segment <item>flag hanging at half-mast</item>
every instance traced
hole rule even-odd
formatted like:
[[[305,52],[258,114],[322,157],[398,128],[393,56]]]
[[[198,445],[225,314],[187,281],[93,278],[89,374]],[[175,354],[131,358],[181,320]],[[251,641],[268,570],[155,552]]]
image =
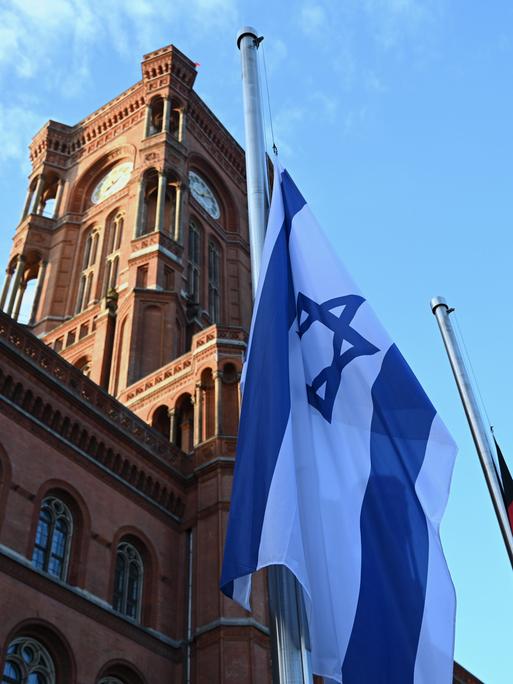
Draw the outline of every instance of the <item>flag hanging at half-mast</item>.
[[[494,435],[494,441],[498,459],[500,471],[501,489],[502,494],[508,518],[512,532],[513,532],[513,479],[501,450]]]
[[[234,480],[221,581],[222,591],[249,609],[252,572],[269,565],[284,564],[294,573],[304,590],[310,635],[313,672],[343,684],[397,683],[446,684],[452,683],[455,594],[439,540],[439,525],[447,500],[456,449],[454,443],[415,376],[336,257],[288,173],[276,168],[271,208],[243,378],[243,397]]]

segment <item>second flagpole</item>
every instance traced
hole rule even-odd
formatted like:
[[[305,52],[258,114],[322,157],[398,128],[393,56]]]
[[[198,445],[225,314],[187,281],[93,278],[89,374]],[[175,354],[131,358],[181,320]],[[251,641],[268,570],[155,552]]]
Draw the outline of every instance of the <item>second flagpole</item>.
[[[241,52],[244,119],[245,123],[247,192],[253,298],[256,294],[268,213],[266,162],[257,55],[258,47],[262,39],[253,27],[242,27],[237,36],[237,45]],[[300,587],[291,572],[283,566],[270,566],[268,570],[269,609],[271,626],[273,684],[308,684],[312,683],[307,646],[306,624]]]
[[[487,432],[472,387],[452,324],[449,316],[454,309],[450,308],[443,297],[438,297],[431,300],[431,309],[437,320],[462,402],[489,492],[499,525],[509,559],[513,568],[513,536],[501,494]]]

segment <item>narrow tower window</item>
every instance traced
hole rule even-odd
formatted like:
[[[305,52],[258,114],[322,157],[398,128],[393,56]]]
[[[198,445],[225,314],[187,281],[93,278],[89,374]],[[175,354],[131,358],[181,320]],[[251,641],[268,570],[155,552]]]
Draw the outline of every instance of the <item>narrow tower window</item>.
[[[84,250],[82,260],[82,271],[79,282],[79,288],[78,292],[76,313],[79,313],[88,306],[93,295],[93,288],[94,268],[96,260],[98,243],[98,230],[90,230],[86,236],[84,244]]]
[[[219,323],[220,319],[220,252],[218,246],[213,241],[209,241],[209,248],[208,275],[209,286],[208,287],[208,307],[210,318],[212,322]]]
[[[188,272],[187,276],[188,282],[188,293],[195,303],[200,301],[200,275],[201,253],[200,233],[196,224],[192,221],[189,226],[188,253]]]
[[[119,262],[119,251],[121,246],[124,223],[124,214],[118,213],[110,220],[108,225],[107,246],[107,252],[103,285],[103,290],[102,295],[106,296],[110,290],[116,289],[118,280]]]

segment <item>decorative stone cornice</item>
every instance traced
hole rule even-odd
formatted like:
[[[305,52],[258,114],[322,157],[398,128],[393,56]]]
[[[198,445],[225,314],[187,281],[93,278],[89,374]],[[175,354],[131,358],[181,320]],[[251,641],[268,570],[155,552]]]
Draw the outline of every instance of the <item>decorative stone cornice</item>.
[[[243,150],[206,105],[192,89],[196,74],[195,64],[172,45],[145,55],[142,63],[143,79],[75,125],[71,126],[50,120],[40,130],[33,139],[29,150],[34,172],[43,164],[58,169],[70,168],[84,157],[92,154],[134,126],[139,124],[144,117],[145,106],[154,94],[161,94],[167,89],[171,96],[178,96],[187,110],[187,126],[215,159],[223,166],[240,189],[245,193],[245,167]]]
[[[52,121],[47,122],[34,138],[30,146],[30,158],[35,169],[40,163],[53,164],[65,168],[73,165],[85,155],[90,154],[140,122],[144,115],[144,105],[145,101],[142,81],[138,83],[74,126],[70,126]]]
[[[185,509],[181,498],[169,488],[168,477],[164,483],[157,475],[159,470],[184,475],[193,467],[181,451],[115,399],[4,313],[0,313],[0,358],[5,361],[0,363],[0,396],[32,417],[40,424],[48,427],[54,434],[82,451],[116,476],[180,519]],[[34,380],[41,376],[41,385],[53,395],[66,395],[54,406],[47,393],[39,395],[33,385],[26,385],[25,374],[20,372],[18,366],[29,364]],[[132,456],[123,448],[119,454],[120,440],[127,442],[133,454],[145,452],[153,468],[141,467],[140,459]],[[91,422],[80,418],[80,410],[93,413],[95,423],[102,426],[102,430],[91,429]],[[108,444],[104,437],[105,431],[118,437]]]
[[[191,351],[174,360],[153,373],[134,383],[121,393],[122,400],[130,405],[148,395],[158,391],[172,382],[180,380],[186,375],[192,377],[196,368],[205,356],[215,351],[219,345],[235,348],[239,354],[246,346],[247,334],[242,328],[230,327],[224,327],[212,325],[193,336]]]

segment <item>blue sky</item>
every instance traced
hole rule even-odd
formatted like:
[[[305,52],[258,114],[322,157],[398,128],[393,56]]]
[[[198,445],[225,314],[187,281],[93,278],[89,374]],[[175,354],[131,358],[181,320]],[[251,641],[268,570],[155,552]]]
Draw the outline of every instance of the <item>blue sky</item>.
[[[29,169],[27,147],[33,134],[49,117],[72,125],[139,79],[142,54],[172,42],[200,65],[195,88],[238,140],[243,143],[239,54],[234,39],[240,26],[252,23],[265,37],[264,45],[276,137],[282,163],[287,166],[339,253],[419,377],[460,446],[448,508],[442,528],[444,546],[457,593],[456,658],[488,684],[510,682],[511,619],[513,600],[513,578],[435,322],[428,305],[430,297],[443,294],[455,308],[490,417],[513,470],[512,403],[510,389],[513,385],[511,279],[513,212],[513,87],[513,4],[505,0],[485,3],[456,0],[333,0],[272,3],[228,0],[175,0],[171,3],[142,0],[4,0],[0,4],[0,177],[3,213],[0,242],[0,263],[6,264],[12,235],[21,213]]]

